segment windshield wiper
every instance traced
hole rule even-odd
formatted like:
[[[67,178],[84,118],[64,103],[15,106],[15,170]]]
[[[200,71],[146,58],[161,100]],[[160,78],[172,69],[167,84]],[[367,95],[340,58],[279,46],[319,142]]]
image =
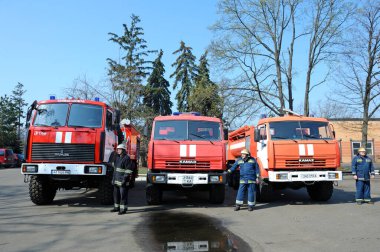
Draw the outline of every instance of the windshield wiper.
[[[326,139],[318,137],[312,135],[304,134],[303,136],[307,137],[308,138],[322,140],[324,140],[327,144],[328,142]]]
[[[41,124],[34,124],[34,126],[38,126],[49,127],[51,125]]]
[[[294,139],[286,137],[277,136],[273,136],[270,138],[275,139],[280,139],[291,140],[297,143],[298,143],[298,141]]]
[[[211,142],[214,146],[214,144],[211,140],[206,138],[207,137],[202,136],[192,133],[189,134],[200,138],[203,139],[210,141],[210,144]]]
[[[179,143],[179,141],[173,139],[161,138],[156,138],[153,140],[168,140],[173,141],[177,143]]]

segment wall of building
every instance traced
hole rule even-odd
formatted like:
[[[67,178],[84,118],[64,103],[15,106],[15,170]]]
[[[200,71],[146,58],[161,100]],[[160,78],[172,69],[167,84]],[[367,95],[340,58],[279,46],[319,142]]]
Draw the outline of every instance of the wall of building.
[[[334,127],[336,134],[336,139],[340,140],[341,154],[342,158],[341,159],[342,163],[350,163],[353,157],[352,154],[353,145],[352,142],[361,142],[361,137],[362,121],[358,119],[330,119],[330,121]],[[368,135],[368,141],[371,141],[373,145],[372,147],[373,153],[371,156],[375,163],[380,163],[380,119],[374,119],[369,122]]]

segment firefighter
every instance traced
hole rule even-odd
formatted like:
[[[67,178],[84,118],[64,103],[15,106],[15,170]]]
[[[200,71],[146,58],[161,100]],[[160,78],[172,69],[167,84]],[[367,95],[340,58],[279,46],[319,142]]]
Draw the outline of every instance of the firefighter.
[[[356,181],[356,201],[359,206],[364,202],[366,203],[373,204],[373,201],[371,201],[370,190],[370,179],[373,179],[375,175],[372,160],[366,154],[365,148],[359,148],[357,156],[354,157],[352,161],[352,173],[353,177]]]
[[[117,154],[114,158],[113,163],[114,170],[112,183],[114,186],[114,207],[110,212],[118,212],[119,215],[125,214],[127,210],[128,204],[128,194],[129,182],[131,178],[132,170],[132,164],[130,158],[126,152],[126,146],[123,144],[119,144],[117,147]]]
[[[240,183],[237,195],[236,201],[236,205],[234,209],[235,211],[239,211],[244,199],[247,189],[248,191],[248,210],[252,212],[255,205],[255,191],[256,183],[258,183],[259,171],[258,165],[256,159],[252,157],[247,149],[243,149],[241,152],[241,157],[237,159],[233,166],[227,172],[232,173],[239,165],[240,169]]]

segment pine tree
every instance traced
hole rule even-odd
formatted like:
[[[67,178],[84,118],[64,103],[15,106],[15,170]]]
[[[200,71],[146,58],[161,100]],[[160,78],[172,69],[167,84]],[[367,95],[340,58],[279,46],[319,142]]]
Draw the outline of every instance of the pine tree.
[[[112,83],[112,87],[115,92],[113,98],[114,102],[113,106],[121,110],[122,115],[132,120],[141,117],[142,109],[141,99],[143,94],[143,81],[149,73],[151,62],[144,59],[153,51],[147,50],[146,41],[142,38],[144,34],[143,28],[139,27],[140,20],[138,16],[132,15],[130,27],[123,23],[124,33],[121,37],[114,33],[108,33],[111,37],[109,40],[114,42],[119,45],[121,58],[117,61],[108,58],[109,68],[108,74]]]
[[[7,95],[0,97],[0,112],[1,110],[0,117],[0,147],[7,147],[11,148],[15,151],[19,151],[20,147],[21,146],[17,146],[17,133],[16,129],[17,121],[17,111],[14,109],[15,105],[11,98]]]
[[[24,99],[23,96],[25,94],[26,90],[23,89],[24,85],[22,83],[18,82],[18,84],[17,84],[12,92],[12,94],[11,98],[14,105],[15,113],[17,114],[17,118],[18,120],[16,124],[17,126],[17,134],[19,141],[21,137],[21,135],[20,127],[22,126],[21,119],[24,118],[25,118],[24,113],[24,109],[27,104]]]
[[[145,91],[145,95],[143,101],[144,105],[152,109],[154,115],[170,115],[172,112],[171,108],[173,104],[170,100],[169,82],[164,78],[165,68],[164,70],[164,65],[161,60],[162,58],[163,52],[161,49],[157,58],[153,63],[153,70],[150,76],[149,76],[147,85]]]
[[[195,57],[192,53],[192,47],[187,47],[183,41],[180,42],[180,48],[172,54],[180,54],[176,60],[176,62],[172,64],[172,67],[177,67],[174,73],[170,75],[171,78],[175,76],[175,80],[174,84],[173,89],[176,89],[179,81],[181,83],[181,87],[176,96],[177,103],[177,107],[179,111],[189,111],[189,99],[191,90],[193,87],[194,79],[196,75],[197,69],[195,63]]]
[[[195,87],[191,90],[190,101],[189,106],[192,111],[196,111],[201,113],[202,115],[211,116],[222,118],[222,113],[223,101],[219,93],[218,87],[210,78],[209,71],[209,67],[207,57],[207,50],[200,58],[200,62],[198,68],[198,73],[195,79]]]

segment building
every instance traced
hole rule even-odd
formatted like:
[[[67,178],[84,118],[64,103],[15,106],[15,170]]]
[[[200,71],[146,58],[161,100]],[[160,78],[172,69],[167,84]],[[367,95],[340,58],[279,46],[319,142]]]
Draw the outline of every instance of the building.
[[[340,143],[341,158],[342,166],[345,167],[350,167],[352,159],[357,153],[358,150],[361,146],[361,142],[362,118],[333,118],[329,120],[335,129],[336,138]],[[367,153],[372,159],[375,165],[376,169],[378,169],[380,164],[380,118],[374,118],[369,120],[368,135],[368,140],[366,148],[367,149]]]

